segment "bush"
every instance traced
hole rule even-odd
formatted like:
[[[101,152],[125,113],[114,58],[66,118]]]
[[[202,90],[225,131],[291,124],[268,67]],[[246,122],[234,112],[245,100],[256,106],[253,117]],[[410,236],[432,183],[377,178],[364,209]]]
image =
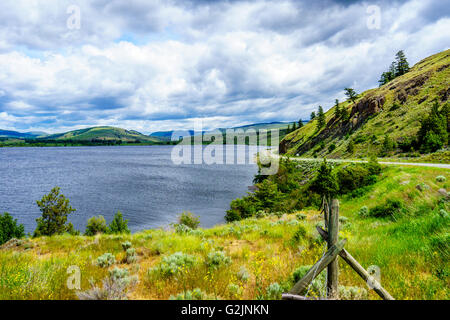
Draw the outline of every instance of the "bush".
[[[17,223],[17,219],[13,219],[11,215],[10,214],[5,212],[4,215],[0,214],[0,245],[1,245],[13,238],[19,239],[25,236],[24,231],[24,225],[20,224]]]
[[[280,300],[283,292],[283,288],[277,283],[276,282],[269,285],[266,290],[266,299],[271,300]]]
[[[164,277],[170,277],[177,274],[184,268],[189,268],[195,265],[196,261],[195,255],[194,256],[180,252],[177,252],[169,256],[163,258],[159,265],[149,270],[150,273],[155,273],[159,274]]]
[[[347,194],[352,192],[363,187],[374,184],[377,181],[376,174],[378,174],[381,169],[374,163],[367,164],[350,164],[345,166],[338,169],[336,174],[339,187],[339,194]]]
[[[126,251],[132,247],[132,243],[128,241],[124,242],[121,244],[124,251]]]
[[[370,210],[370,216],[380,218],[388,217],[395,218],[395,216],[405,211],[405,207],[401,201],[392,199],[388,199],[384,204],[376,206]]]
[[[111,222],[109,226],[109,233],[114,234],[120,234],[125,233],[129,235],[130,231],[128,227],[128,220],[124,220],[123,217],[122,212],[118,211]]]
[[[102,283],[103,284],[102,288],[96,287],[92,281],[91,284],[92,288],[86,291],[78,292],[77,295],[80,300],[127,300],[127,295],[128,287],[137,283],[137,276],[130,276],[127,269],[120,269],[116,267],[109,272],[109,277],[103,280]]]
[[[93,236],[99,233],[107,233],[108,229],[105,218],[101,215],[97,216],[95,216],[89,219],[87,223],[85,234],[87,236]]]
[[[339,286],[338,289],[339,295],[339,299],[344,300],[367,300],[368,298],[368,293],[366,289],[358,287],[353,287]]]
[[[367,206],[363,206],[358,212],[358,214],[359,216],[364,218],[369,216],[369,208]]]
[[[189,290],[179,294],[175,296],[170,296],[169,300],[215,300],[215,298],[211,295],[209,295],[198,288],[195,289],[191,291]]]
[[[194,215],[190,212],[184,212],[179,216],[178,221],[179,224],[187,226],[192,229],[196,229],[200,223],[199,217]]]
[[[205,262],[206,266],[210,269],[216,270],[229,265],[232,263],[231,258],[227,256],[225,252],[221,251],[217,251],[213,250],[208,254],[206,259]]]
[[[51,236],[51,235],[68,233],[72,234],[77,233],[74,229],[72,224],[66,224],[69,213],[70,214],[76,210],[71,207],[68,199],[62,194],[60,194],[60,187],[54,187],[48,195],[44,195],[41,200],[36,201],[42,213],[42,216],[36,220],[37,224],[37,228],[34,232],[34,237],[43,236]]]
[[[306,214],[300,213],[299,212],[296,216],[297,219],[301,221],[306,219],[307,218]]]
[[[175,232],[179,234],[186,234],[191,232],[192,230],[189,226],[182,224],[175,224]]]
[[[446,182],[446,177],[444,176],[437,176],[436,179],[437,182],[442,182],[440,183],[445,182]]]
[[[129,264],[135,263],[137,261],[137,257],[136,250],[134,248],[130,248],[126,250],[126,262]]]
[[[249,272],[248,271],[245,267],[246,266],[241,266],[240,269],[237,274],[237,279],[241,281],[246,282],[249,280],[250,276]]]
[[[309,293],[310,293],[316,296],[324,296],[326,291],[326,289],[324,288],[326,280],[326,271],[322,271],[311,283],[310,289]],[[298,268],[294,271],[291,277],[292,279],[292,284],[294,284],[301,280],[311,268],[313,266],[309,265],[305,265]],[[305,289],[305,291],[299,294],[304,294],[306,293],[308,289]]]
[[[114,255],[110,253],[105,253],[97,258],[97,265],[103,268],[106,268],[116,263],[116,260]]]
[[[305,227],[302,225],[300,225],[295,232],[291,240],[293,241],[291,242],[297,243],[303,239],[307,235],[307,231]]]

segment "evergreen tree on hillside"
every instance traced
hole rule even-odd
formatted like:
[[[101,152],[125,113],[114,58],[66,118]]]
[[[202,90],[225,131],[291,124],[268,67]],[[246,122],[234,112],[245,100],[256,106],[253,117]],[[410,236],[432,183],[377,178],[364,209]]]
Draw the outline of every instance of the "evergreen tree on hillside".
[[[303,122],[301,118],[298,122],[298,127],[299,129],[303,127]]]
[[[316,113],[313,111],[310,116],[310,120],[314,120],[316,117]]]
[[[326,119],[325,114],[323,110],[322,106],[319,106],[318,110],[318,114],[317,115],[318,119],[317,128],[320,129],[325,126],[326,123]]]
[[[330,199],[337,194],[339,188],[335,174],[333,172],[332,167],[328,165],[325,158],[319,169],[317,175],[311,184],[311,190],[328,199]]]
[[[288,135],[291,131],[290,125],[289,123],[286,131],[286,132]]]
[[[296,123],[295,121],[293,124],[292,131],[293,131],[297,130]]]
[[[407,73],[409,70],[409,64],[403,51],[401,50],[396,54],[395,73],[395,77],[397,77]]]
[[[418,133],[418,140],[421,153],[429,153],[434,152],[442,148],[447,142],[448,144],[447,117],[444,113],[439,111],[439,104],[437,99],[436,99],[431,109],[430,114],[426,118],[421,121],[421,127]],[[445,108],[443,112],[447,112]]]
[[[350,115],[346,107],[342,107],[340,112],[341,114],[341,118],[343,122],[348,122],[350,118]]]
[[[354,104],[358,96],[356,92],[353,88],[345,88],[345,93],[349,100],[350,99]]]
[[[340,118],[341,116],[341,109],[339,104],[339,100],[337,98],[335,101],[335,116],[336,118]]]

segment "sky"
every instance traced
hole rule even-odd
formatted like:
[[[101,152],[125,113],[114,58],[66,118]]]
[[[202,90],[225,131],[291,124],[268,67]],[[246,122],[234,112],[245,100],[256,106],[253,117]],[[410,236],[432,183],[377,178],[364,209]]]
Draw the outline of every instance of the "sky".
[[[38,131],[53,133],[100,125],[115,126],[147,133],[175,129],[193,129],[196,122],[202,121],[204,130],[255,123],[306,119],[320,105],[329,110],[336,98],[345,101],[344,88],[351,87],[360,92],[377,86],[381,73],[386,70],[399,50],[404,50],[409,61],[413,64],[430,55],[448,49],[450,44],[450,0],[358,1],[347,0],[299,1],[236,1],[86,0],[1,0],[0,5],[0,128],[25,132]]]

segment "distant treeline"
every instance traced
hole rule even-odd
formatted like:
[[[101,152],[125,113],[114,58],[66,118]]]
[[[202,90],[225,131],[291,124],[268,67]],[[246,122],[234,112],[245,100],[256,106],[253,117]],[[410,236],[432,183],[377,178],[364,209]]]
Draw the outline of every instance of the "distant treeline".
[[[177,142],[166,141],[156,142],[151,141],[131,140],[124,141],[120,139],[116,140],[95,139],[87,140],[75,140],[69,139],[65,140],[43,139],[28,139],[12,140],[8,138],[0,138],[0,146],[35,146],[39,147],[52,146],[104,146],[127,145],[167,145],[176,144]]]

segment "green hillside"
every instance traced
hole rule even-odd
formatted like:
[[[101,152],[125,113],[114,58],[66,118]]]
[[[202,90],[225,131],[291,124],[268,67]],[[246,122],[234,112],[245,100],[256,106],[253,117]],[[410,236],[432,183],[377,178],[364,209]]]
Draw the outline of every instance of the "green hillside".
[[[133,142],[137,141],[144,142],[161,142],[158,138],[146,136],[136,131],[119,128],[105,126],[103,127],[96,127],[77,130],[71,131],[64,133],[59,134],[49,135],[44,138],[46,140],[60,140],[83,141],[101,140],[102,141],[112,141]]]
[[[418,156],[414,149],[402,150],[401,145],[416,137],[421,125],[420,120],[424,118],[429,114],[435,99],[437,99],[441,107],[448,102],[450,91],[450,49],[419,61],[409,72],[397,78],[378,88],[369,90],[359,94],[355,102],[348,100],[339,104],[339,108],[345,108],[350,116],[347,122],[335,116],[336,105],[326,112],[326,125],[317,131],[317,118],[306,125],[302,128],[287,135],[280,144],[280,152],[290,155],[298,155],[304,157],[354,158],[366,157],[372,153],[380,155],[387,135],[394,146],[389,154],[381,155],[391,157]],[[448,155],[445,150],[439,154]],[[353,144],[354,148],[349,148],[349,144]],[[330,101],[334,101],[334,97],[330,97]]]

